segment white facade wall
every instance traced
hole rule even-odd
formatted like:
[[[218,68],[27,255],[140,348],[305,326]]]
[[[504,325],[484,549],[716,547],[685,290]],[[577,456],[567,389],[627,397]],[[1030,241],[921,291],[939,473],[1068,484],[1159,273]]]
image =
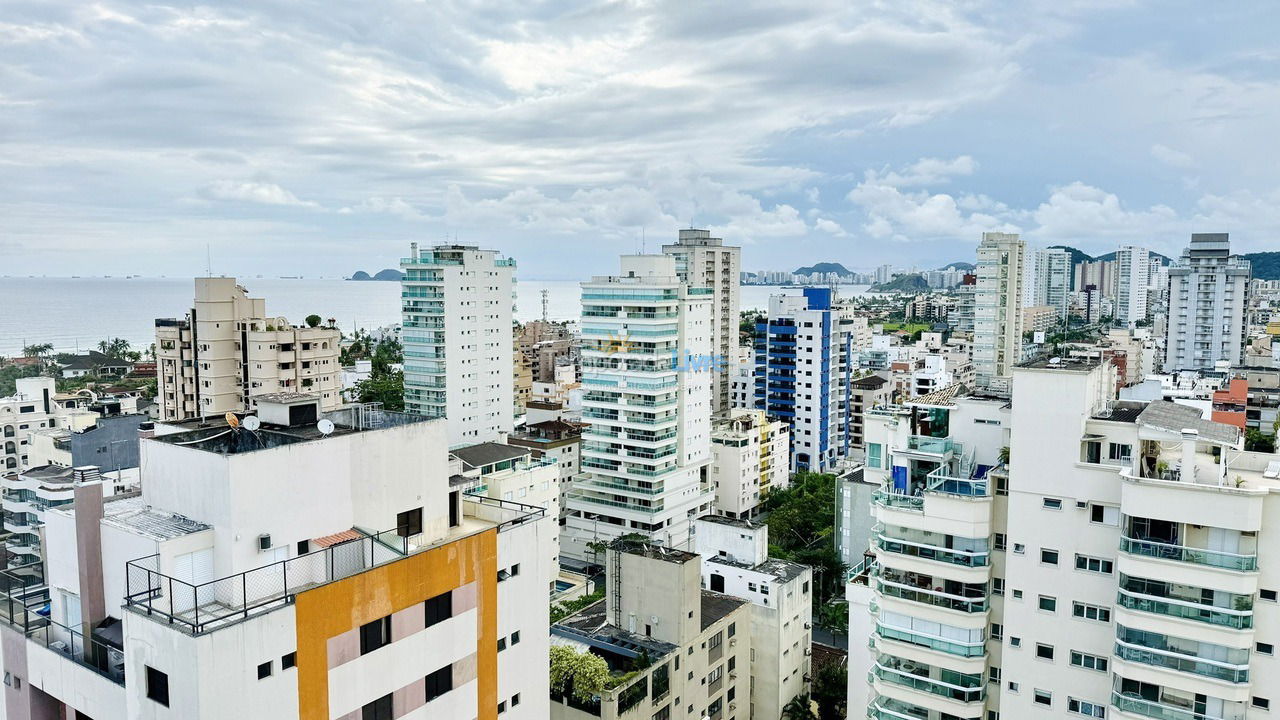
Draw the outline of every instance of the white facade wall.
[[[1151,260],[1149,251],[1145,248],[1130,246],[1123,246],[1117,251],[1115,260],[1116,276],[1115,320],[1131,327],[1138,321],[1148,318],[1148,300]]]
[[[974,347],[973,353],[976,381],[981,386],[1003,385],[1011,375],[1012,367],[1021,360],[1024,262],[1025,245],[1017,234],[984,233],[977,255],[977,288],[975,292]]]
[[[1247,328],[1246,319],[1251,271],[1249,262],[1230,254],[1227,234],[1196,234],[1178,262],[1169,269],[1169,286],[1168,311],[1163,372],[1194,369],[1214,369],[1220,361],[1232,367],[1241,363]]]

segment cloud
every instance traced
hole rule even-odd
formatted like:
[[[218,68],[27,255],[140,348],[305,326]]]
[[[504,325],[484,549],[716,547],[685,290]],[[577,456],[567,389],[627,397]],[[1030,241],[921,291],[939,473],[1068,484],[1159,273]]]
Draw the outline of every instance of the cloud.
[[[909,165],[900,172],[889,172],[878,174],[872,171],[867,171],[868,180],[877,180],[880,184],[896,187],[930,186],[948,182],[954,177],[972,175],[978,167],[976,161],[967,154],[950,160],[935,158],[923,158]]]
[[[1196,164],[1193,158],[1188,154],[1157,143],[1150,148],[1151,156],[1164,164],[1174,168],[1185,169],[1194,168]]]
[[[276,184],[270,183],[219,180],[206,185],[200,195],[213,200],[251,203],[265,205],[292,206],[315,208],[320,206],[316,203],[300,200],[291,192]]]
[[[1036,208],[1033,217],[1038,226],[1032,234],[1036,239],[1051,240],[1113,238],[1151,241],[1164,235],[1177,232],[1178,218],[1176,211],[1166,205],[1154,205],[1145,210],[1130,210],[1124,207],[1117,195],[1078,181],[1065,186],[1054,188],[1048,200]]]
[[[945,183],[955,176],[970,175],[977,169],[977,163],[970,156],[961,156],[950,161],[923,157],[898,171],[866,170],[865,179],[846,194],[846,199],[865,213],[864,231],[872,238],[914,241],[946,239],[975,239],[983,232],[995,230],[1017,232],[1017,226],[999,216],[1009,214],[1008,208],[983,196],[963,195],[960,202],[950,194],[924,191],[905,191],[901,188]]]
[[[415,221],[428,219],[428,216],[424,214],[407,201],[400,197],[385,198],[381,197],[372,197],[366,199],[357,205],[344,207],[337,211],[341,214],[374,213],[388,214],[402,219]]]

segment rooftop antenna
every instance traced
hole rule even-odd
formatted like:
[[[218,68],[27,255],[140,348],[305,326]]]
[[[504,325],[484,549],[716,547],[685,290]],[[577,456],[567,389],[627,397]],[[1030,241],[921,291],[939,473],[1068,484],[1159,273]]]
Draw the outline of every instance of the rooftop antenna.
[[[211,256],[210,243],[206,242],[206,277],[212,277],[211,268]]]
[[[546,288],[541,291],[542,315],[542,321],[545,323],[549,322],[549,314],[548,310],[549,298],[549,292]]]

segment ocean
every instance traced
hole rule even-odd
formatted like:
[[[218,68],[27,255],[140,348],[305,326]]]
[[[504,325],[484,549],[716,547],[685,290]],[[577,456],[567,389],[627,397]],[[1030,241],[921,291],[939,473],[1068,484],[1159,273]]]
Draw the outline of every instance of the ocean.
[[[192,304],[193,284],[190,279],[150,278],[28,278],[0,277],[0,356],[17,355],[26,344],[53,343],[56,352],[76,352],[95,347],[99,340],[118,337],[128,340],[137,349],[146,349],[154,340],[154,318],[183,316]],[[339,327],[346,333],[400,322],[399,283],[371,281],[359,282],[334,279],[288,279],[242,278],[240,282],[252,296],[267,298],[267,312],[300,324],[309,313],[336,319]],[[580,310],[578,281],[518,280],[515,317],[522,322],[542,317],[541,290],[548,290],[547,311],[551,320],[578,320]],[[770,294],[795,294],[801,291],[770,286],[742,286],[742,309],[766,309]],[[842,286],[839,291],[844,296],[861,295],[867,286]]]

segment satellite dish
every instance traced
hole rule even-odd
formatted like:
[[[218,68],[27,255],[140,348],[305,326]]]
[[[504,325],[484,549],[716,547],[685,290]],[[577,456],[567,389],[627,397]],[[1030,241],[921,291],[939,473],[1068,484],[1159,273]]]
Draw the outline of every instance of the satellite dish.
[[[328,419],[322,419],[317,423],[317,428],[322,435],[329,435],[334,431],[335,427],[334,423]]]
[[[237,428],[241,425],[239,419],[233,412],[227,411],[224,416],[225,420],[229,427],[233,428]]]
[[[261,420],[256,416],[246,416],[242,423],[244,428],[251,432],[256,431],[261,427]]]

